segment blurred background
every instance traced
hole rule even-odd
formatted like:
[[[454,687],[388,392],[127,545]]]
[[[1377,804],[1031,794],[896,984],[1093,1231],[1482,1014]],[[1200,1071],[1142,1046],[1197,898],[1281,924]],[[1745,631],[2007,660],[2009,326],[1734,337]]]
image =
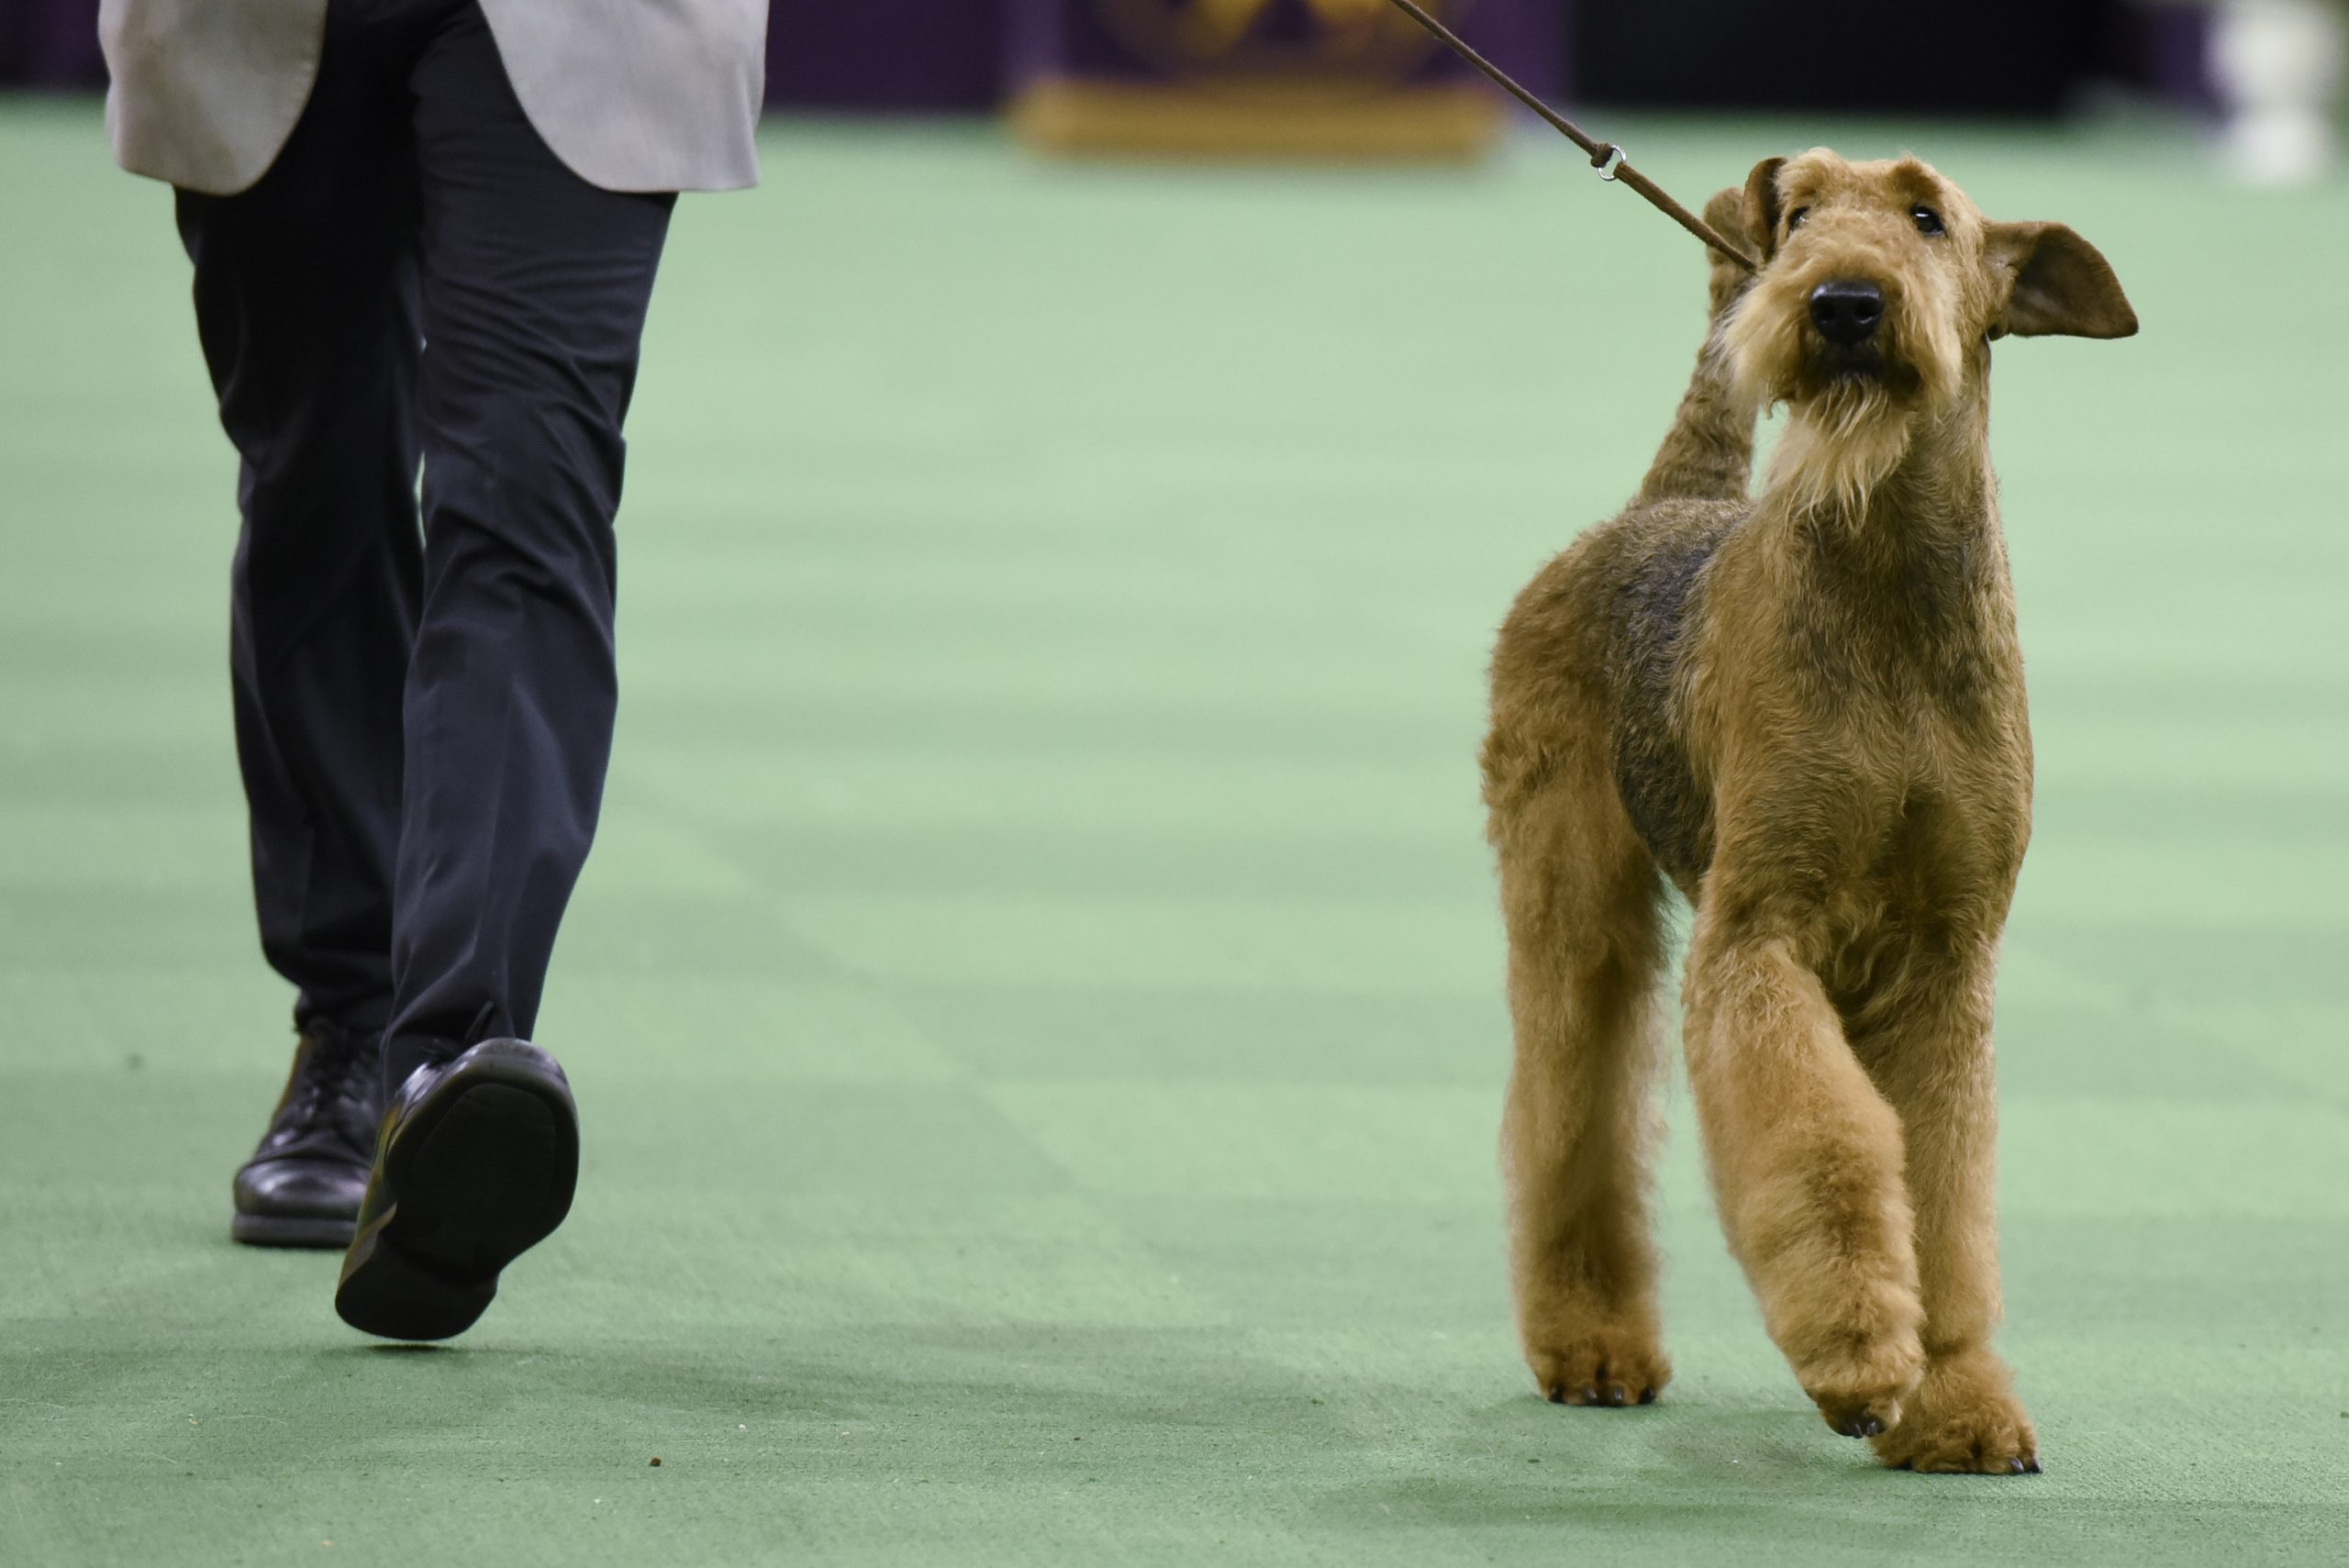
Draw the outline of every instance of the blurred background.
[[[2000,343],[1992,437],[2031,678],[2038,795],[1998,997],[2007,1350],[2040,1428],[2048,1473],[2012,1486],[1877,1474],[1801,1400],[1718,1235],[1684,1093],[1674,1088],[1657,1196],[1674,1385],[1651,1411],[1559,1412],[1535,1397],[1509,1328],[1493,1147],[1509,1028],[1475,770],[1490,639],[1513,594],[1575,532],[1621,506],[1669,419],[1704,328],[1701,250],[1369,0],[784,0],[774,10],[762,188],[679,205],[632,412],[620,578],[621,722],[602,831],[558,948],[541,1031],[579,1089],[587,1162],[571,1223],[508,1275],[496,1312],[448,1351],[372,1350],[330,1317],[334,1260],[233,1248],[227,1191],[284,1073],[288,999],[254,942],[224,653],[236,476],[200,361],[169,193],[111,164],[90,0],[0,0],[0,1562],[1184,1563],[2337,1563],[2349,1514],[2349,642],[2347,183],[2330,162],[2339,12],[2310,0],[1445,4],[1467,35],[1693,206],[1772,153],[1925,156],[1996,217],[2065,220],[2109,255],[2144,322],[2135,339]]]
[[[1563,0],[1445,0],[1432,8],[1534,92],[1624,106],[2054,117],[2122,93],[2225,117],[2240,171],[2254,178],[2299,181],[2318,174],[2332,157],[2331,104],[2341,74],[2341,14],[2336,0],[1998,0],[1886,7],[1865,0],[1658,0],[1639,6]],[[1032,142],[1062,149],[1442,156],[1484,148],[1499,129],[1500,108],[1469,73],[1380,0],[773,0],[769,38],[768,103],[779,110],[938,116],[1007,112]],[[103,84],[94,0],[12,0],[0,21],[0,83],[72,90]]]

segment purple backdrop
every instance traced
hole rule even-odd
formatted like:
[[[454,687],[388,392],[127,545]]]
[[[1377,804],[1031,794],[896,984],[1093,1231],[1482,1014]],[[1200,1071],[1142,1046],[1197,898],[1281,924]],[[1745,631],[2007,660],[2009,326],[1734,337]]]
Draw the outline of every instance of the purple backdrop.
[[[98,0],[7,0],[0,8],[0,83],[26,83],[67,88],[103,85],[106,75],[95,32]]]
[[[768,41],[768,99],[771,104],[871,111],[952,112],[986,110],[1000,101],[1004,91],[1005,37],[1012,0],[773,0]]]
[[[877,111],[976,111],[995,106],[1013,83],[1014,10],[1029,10],[1022,0],[774,0],[768,57],[770,102],[778,106]],[[106,75],[94,34],[98,0],[0,0],[0,83],[67,88],[101,87]],[[1468,28],[1508,67],[1538,91],[1557,93],[1566,81],[1563,18],[1575,0],[1485,0],[1469,13]],[[2132,15],[2140,39],[2123,72],[2148,87],[2186,99],[2204,95],[2202,18],[2198,9],[2128,0],[2118,8]]]
[[[1104,16],[1099,0],[1011,0],[1009,33],[998,52],[1006,61],[1006,85],[1018,89],[1037,79],[1068,76],[1115,81],[1160,80],[1159,67],[1148,65],[1130,38],[1120,38]],[[1441,7],[1466,40],[1538,95],[1556,96],[1564,76],[1563,22],[1566,0],[1467,0],[1467,5]],[[1408,63],[1396,80],[1416,83],[1476,79],[1475,72],[1439,44],[1419,35],[1398,17],[1392,31],[1407,42]],[[1275,48],[1323,36],[1323,25],[1298,0],[1275,0],[1261,16],[1258,35]]]

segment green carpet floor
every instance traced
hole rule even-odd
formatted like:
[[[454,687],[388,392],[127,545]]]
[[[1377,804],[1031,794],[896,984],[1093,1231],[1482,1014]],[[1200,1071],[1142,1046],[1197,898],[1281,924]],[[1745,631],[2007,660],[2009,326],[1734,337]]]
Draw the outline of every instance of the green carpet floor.
[[[1674,1386],[1653,1410],[1567,1412],[1535,1399],[1506,1321],[1493,1143],[1507,1037],[1473,763],[1486,643],[1508,596],[1547,554],[1627,495],[1667,417],[1700,328],[1700,259],[1686,239],[1543,143],[1464,173],[1041,167],[986,131],[774,127],[763,191],[682,206],[638,397],[623,552],[624,715],[603,836],[567,925],[540,1032],[575,1077],[589,1152],[573,1222],[518,1267],[480,1329],[445,1350],[385,1350],[333,1319],[330,1257],[246,1251],[227,1240],[228,1185],[283,1073],[287,1001],[250,935],[224,669],[232,466],[210,415],[164,190],[111,171],[94,104],[0,108],[0,1564],[2337,1562],[2349,1553],[2349,669],[2342,484],[2349,195],[2231,191],[2180,137],[1842,126],[1827,134],[1854,152],[1913,142],[2000,216],[2065,217],[2108,250],[2146,324],[2136,341],[2002,346],[1996,428],[2040,738],[2040,824],[2008,945],[2000,1003],[2008,1349],[2042,1430],[2048,1473],[2021,1482],[1892,1475],[1822,1428],[1774,1351],[1716,1233],[1678,1088],[1663,1190]],[[1692,200],[1820,128],[1617,119],[1643,165]]]

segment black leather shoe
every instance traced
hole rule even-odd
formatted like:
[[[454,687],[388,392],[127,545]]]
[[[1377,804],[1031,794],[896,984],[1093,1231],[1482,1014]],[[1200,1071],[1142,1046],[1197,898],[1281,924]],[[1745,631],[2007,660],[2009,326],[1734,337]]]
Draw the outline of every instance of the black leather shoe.
[[[263,1139],[233,1180],[232,1239],[260,1246],[336,1249],[349,1245],[364,1193],[380,1105],[377,1036],[350,1032],[323,1018],[304,1025],[284,1089]]]
[[[355,1236],[342,1265],[335,1309],[352,1327],[387,1339],[426,1340],[452,1337],[475,1322],[495,1296],[499,1271],[561,1225],[573,1199],[579,1154],[576,1111],[564,1074],[552,1056],[524,1040],[502,1038],[478,1043],[444,1065],[419,1067],[395,1094],[382,1128]]]

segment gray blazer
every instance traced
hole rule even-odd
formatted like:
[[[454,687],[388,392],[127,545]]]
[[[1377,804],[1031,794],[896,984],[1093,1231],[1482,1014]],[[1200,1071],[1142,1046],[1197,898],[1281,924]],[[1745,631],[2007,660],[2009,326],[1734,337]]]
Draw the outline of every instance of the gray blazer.
[[[763,99],[767,0],[479,0],[518,98],[535,128],[567,166],[594,184],[618,191],[712,190],[751,186],[758,176],[752,133]],[[106,118],[117,158],[125,168],[200,192],[228,195],[252,185],[271,165],[302,112],[317,72],[328,0],[100,0],[99,35],[112,76]]]

